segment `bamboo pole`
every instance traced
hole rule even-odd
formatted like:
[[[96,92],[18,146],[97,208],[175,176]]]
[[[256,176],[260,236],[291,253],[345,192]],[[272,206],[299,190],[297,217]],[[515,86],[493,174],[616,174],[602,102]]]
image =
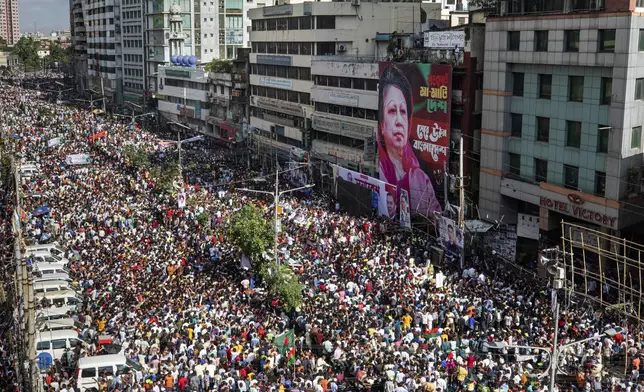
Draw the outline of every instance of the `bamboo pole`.
[[[627,258],[626,250],[627,246],[626,243],[626,239],[623,239],[623,266],[624,270],[623,272],[624,276],[623,280],[624,300],[625,303],[626,301],[626,295],[627,297],[626,288],[626,277],[627,273],[626,256]]]
[[[569,294],[568,296],[570,302],[570,296],[575,290],[575,272],[574,261],[572,233],[572,226],[569,226],[569,247],[570,251],[571,269],[572,286],[570,290],[569,289]],[[570,303],[567,304],[570,305]]]
[[[588,278],[587,265],[585,252],[585,248],[584,235],[583,231],[580,231],[580,236],[582,247],[582,256],[584,268],[584,274],[585,292],[586,296],[588,293]]]
[[[638,344],[641,343],[641,331],[640,327],[641,321],[641,315],[642,293],[642,274],[641,255],[641,251],[638,251],[638,259],[639,283],[639,287],[638,308]]]
[[[596,236],[597,243],[597,247],[598,253],[597,251],[599,263],[599,268],[600,288],[600,302],[603,303],[603,285],[604,287],[603,278],[603,273],[602,262],[601,251],[600,247],[601,245],[599,236]]]

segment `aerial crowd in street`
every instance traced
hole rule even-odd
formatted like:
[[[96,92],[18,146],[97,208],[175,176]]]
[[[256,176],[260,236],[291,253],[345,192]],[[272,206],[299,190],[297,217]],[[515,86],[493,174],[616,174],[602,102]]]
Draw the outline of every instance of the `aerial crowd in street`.
[[[349,216],[327,195],[315,188],[309,195],[291,194],[280,199],[283,207],[279,257],[297,274],[304,289],[302,306],[293,310],[268,295],[251,271],[242,267],[240,253],[225,236],[232,215],[247,203],[270,208],[272,199],[234,190],[243,186],[274,188],[274,168],[254,169],[233,150],[208,147],[200,141],[183,150],[184,182],[178,181],[173,192],[161,191],[147,168],[132,166],[126,157],[127,145],[149,152],[153,166],[175,157],[158,132],[136,127],[123,119],[84,107],[53,102],[37,90],[6,84],[0,91],[0,122],[2,137],[10,139],[21,162],[34,165],[33,173],[23,178],[23,206],[20,212],[25,242],[30,247],[40,244],[64,251],[58,257],[69,276],[69,286],[78,300],[65,316],[77,321],[80,344],[65,342],[61,354],[47,337],[55,333],[42,330],[49,316],[75,301],[46,299],[39,301],[38,353],[52,353],[51,368],[41,370],[46,391],[165,391],[383,391],[387,392],[506,391],[546,391],[554,324],[549,289],[526,281],[472,253],[466,256],[466,272],[451,264],[431,265],[428,233],[402,231],[382,218]],[[589,302],[583,306],[563,306],[559,321],[560,344],[596,337],[565,351],[559,359],[560,390],[644,390],[639,377],[641,333],[634,324],[609,337],[604,332],[622,321],[593,311]],[[93,374],[76,363],[103,355],[125,357],[128,370],[100,365]],[[4,360],[0,389],[13,390],[15,362]],[[38,284],[47,282],[45,264],[56,264],[45,256],[31,264]],[[294,358],[275,343],[290,331],[294,331]],[[68,157],[88,154],[91,160],[78,164]],[[185,194],[185,206],[177,204],[177,193]],[[198,218],[205,212],[211,218],[206,222]]]

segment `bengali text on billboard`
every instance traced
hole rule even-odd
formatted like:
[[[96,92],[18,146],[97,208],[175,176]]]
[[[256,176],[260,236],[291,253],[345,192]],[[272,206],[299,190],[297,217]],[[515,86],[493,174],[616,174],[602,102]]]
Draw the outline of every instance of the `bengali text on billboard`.
[[[437,64],[403,64],[386,62],[380,63],[379,112],[377,139],[378,147],[380,180],[397,186],[399,199],[402,188],[408,192],[411,213],[432,217],[437,212],[442,212],[439,197],[444,197],[439,186],[444,179],[444,166],[447,161],[449,149],[451,104],[451,65]]]

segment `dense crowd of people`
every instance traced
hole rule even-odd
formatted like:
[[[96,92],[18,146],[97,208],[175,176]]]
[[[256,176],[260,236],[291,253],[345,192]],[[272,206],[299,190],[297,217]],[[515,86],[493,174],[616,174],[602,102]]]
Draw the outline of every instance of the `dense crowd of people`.
[[[487,267],[480,256],[468,255],[469,270],[459,272],[453,265],[431,266],[427,234],[397,231],[386,221],[370,217],[349,216],[336,209],[329,197],[316,193],[283,197],[283,224],[279,247],[280,260],[290,265],[304,286],[304,304],[295,310],[268,296],[251,272],[241,267],[239,253],[226,238],[226,226],[235,212],[248,203],[269,206],[272,201],[234,190],[271,168],[254,171],[244,162],[234,159],[236,151],[209,149],[197,142],[184,152],[184,182],[178,180],[171,190],[160,188],[150,168],[133,166],[125,153],[129,146],[149,152],[153,165],[163,165],[175,159],[171,148],[160,142],[160,136],[100,112],[48,102],[34,90],[5,85],[0,94],[2,136],[10,137],[21,160],[38,162],[42,173],[24,183],[25,198],[23,228],[28,241],[57,241],[69,251],[73,276],[86,299],[83,309],[74,316],[86,326],[82,333],[90,343],[79,355],[98,355],[97,335],[111,334],[128,358],[142,365],[130,376],[112,375],[99,379],[100,391],[316,391],[326,392],[366,390],[393,392],[429,391],[545,391],[554,324],[549,290],[519,279],[506,270]],[[614,389],[643,389],[639,377],[640,332],[633,326],[610,338],[601,334],[616,325],[586,309],[564,309],[559,320],[560,344],[596,337],[569,349],[560,358],[560,374],[573,374],[576,378],[560,388],[597,392],[607,385]],[[46,390],[77,391],[74,371],[56,365],[45,378]],[[291,329],[295,330],[295,357],[293,362],[275,345],[275,337]],[[629,352],[628,375],[620,376],[609,365],[623,358],[623,352]],[[68,165],[66,156],[89,153],[90,164]],[[263,182],[252,182],[252,187],[272,187],[273,175],[266,175]],[[46,204],[49,213],[37,216],[31,212]],[[177,206],[178,193],[185,193],[185,206]]]

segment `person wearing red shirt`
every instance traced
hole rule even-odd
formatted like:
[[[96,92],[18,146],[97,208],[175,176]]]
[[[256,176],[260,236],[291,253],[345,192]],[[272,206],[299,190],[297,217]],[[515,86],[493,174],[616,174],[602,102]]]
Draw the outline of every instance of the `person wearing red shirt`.
[[[189,383],[190,382],[188,378],[184,377],[186,376],[184,375],[180,377],[178,381],[179,390],[182,391],[186,389],[186,387]]]

